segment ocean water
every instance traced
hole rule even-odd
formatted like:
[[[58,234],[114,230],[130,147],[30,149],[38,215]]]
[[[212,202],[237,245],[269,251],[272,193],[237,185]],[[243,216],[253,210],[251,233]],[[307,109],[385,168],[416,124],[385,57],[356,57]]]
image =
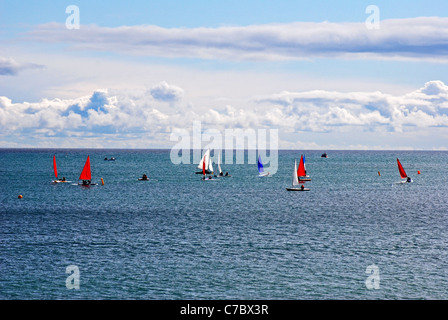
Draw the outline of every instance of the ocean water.
[[[270,299],[302,300],[311,299],[448,299],[448,152],[404,151],[331,151],[327,159],[320,157],[322,151],[279,151],[279,170],[273,177],[259,178],[256,164],[222,164],[233,177],[201,182],[195,164],[171,164],[169,150],[110,150],[30,149],[22,150],[2,149],[0,153],[0,299]],[[83,187],[70,183],[53,185],[52,158],[56,154],[59,174],[76,183],[86,159],[90,154],[93,180],[98,186]],[[313,181],[305,183],[310,192],[287,192],[285,188],[290,186],[294,160],[305,154],[307,171]],[[66,267],[75,265],[79,271],[79,289],[68,289]],[[414,183],[398,184],[397,156]],[[376,288],[369,288],[365,281],[373,277]],[[143,173],[149,174],[150,181],[137,181]],[[113,157],[117,161],[103,161],[104,157]],[[373,274],[367,270],[372,265],[377,272]]]

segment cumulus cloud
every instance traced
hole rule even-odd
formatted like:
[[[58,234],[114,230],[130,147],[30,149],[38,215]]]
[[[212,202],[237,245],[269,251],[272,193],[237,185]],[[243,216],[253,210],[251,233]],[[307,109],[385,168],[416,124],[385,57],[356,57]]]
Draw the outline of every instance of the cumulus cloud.
[[[0,76],[3,75],[12,75],[12,76],[16,75],[21,71],[27,69],[39,69],[44,67],[41,65],[29,63],[19,63],[13,59],[11,58],[0,57]]]
[[[194,121],[201,121],[203,127],[221,130],[228,128],[256,129],[265,128],[279,129],[280,132],[292,133],[307,132],[311,133],[322,132],[337,133],[343,131],[356,135],[362,132],[377,132],[400,133],[417,128],[448,127],[448,87],[441,81],[430,81],[421,88],[404,95],[396,96],[379,92],[343,92],[318,90],[302,92],[282,92],[258,98],[243,108],[228,105],[224,108],[210,108],[205,112],[197,112],[192,108],[180,108],[173,112],[156,105],[157,101],[145,91],[128,93],[103,89],[95,91],[91,95],[72,99],[46,99],[32,103],[13,103],[8,97],[0,97],[0,137],[25,136],[42,138],[62,137],[69,139],[95,139],[109,135],[121,140],[152,137],[170,146],[169,135],[174,128],[190,129]],[[162,83],[152,88],[171,89],[175,87]],[[180,87],[175,92],[183,92]]]
[[[182,88],[172,85],[170,85],[164,81],[152,87],[149,91],[153,98],[160,101],[171,102],[177,101],[181,99],[183,95],[184,91]]]
[[[115,51],[148,56],[205,58],[212,59],[249,60],[255,59],[264,60],[286,59],[291,60],[325,57],[338,58],[429,59],[447,62],[448,18],[436,17],[421,17],[417,18],[382,20],[379,30],[369,30],[364,23],[299,22],[283,24],[271,24],[244,26],[230,26],[215,28],[165,28],[150,25],[109,28],[92,25],[85,25],[76,32],[70,32],[62,24],[52,23],[38,26],[28,33],[27,37],[34,41],[61,43],[67,43],[78,49]]]

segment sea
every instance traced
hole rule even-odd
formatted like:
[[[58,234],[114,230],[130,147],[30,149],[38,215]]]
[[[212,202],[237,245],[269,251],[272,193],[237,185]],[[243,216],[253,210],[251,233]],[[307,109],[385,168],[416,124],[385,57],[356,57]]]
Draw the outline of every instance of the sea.
[[[271,176],[259,178],[257,164],[245,159],[245,164],[222,164],[222,169],[232,176],[202,182],[196,163],[173,164],[168,150],[73,149],[0,149],[0,299],[5,300],[104,300],[391,300],[420,299],[435,300],[448,299],[448,151],[349,151],[327,150],[328,158],[321,158],[322,150],[278,150],[278,171]],[[291,186],[294,163],[303,153],[310,181],[305,183],[306,192],[289,192],[285,189]],[[94,187],[78,186],[78,179],[88,156],[90,160]],[[53,158],[55,154],[59,174],[72,182],[54,184]],[[413,183],[401,183],[397,165],[398,157]],[[143,174],[149,175],[149,181],[138,181]]]

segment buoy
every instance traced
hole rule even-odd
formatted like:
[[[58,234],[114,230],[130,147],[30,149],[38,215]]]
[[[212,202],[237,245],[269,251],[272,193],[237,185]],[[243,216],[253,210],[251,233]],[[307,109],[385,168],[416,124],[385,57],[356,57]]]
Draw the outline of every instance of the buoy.
[[[102,177],[101,179],[102,185],[104,185],[104,181]]]
[[[381,176],[380,171],[378,171],[378,175]]]
[[[418,169],[418,174],[422,174],[421,173]]]
[[[19,194],[18,199],[22,199],[23,197],[24,196],[20,195]]]

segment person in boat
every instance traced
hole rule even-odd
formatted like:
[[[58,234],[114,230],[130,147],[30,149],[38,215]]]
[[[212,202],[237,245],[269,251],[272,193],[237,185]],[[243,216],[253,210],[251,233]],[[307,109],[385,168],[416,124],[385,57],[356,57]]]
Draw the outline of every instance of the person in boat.
[[[90,185],[91,184],[91,180],[83,180],[82,185]]]
[[[219,175],[220,176],[222,177],[223,176],[223,172],[220,172]]]
[[[143,174],[142,179],[143,180],[148,180],[148,178],[146,174]]]
[[[304,189],[304,185],[302,183],[301,188],[302,192]]]
[[[65,183],[66,179],[64,176],[61,181],[64,181]]]
[[[226,172],[225,176],[229,176],[229,174],[230,173]]]
[[[412,180],[410,177],[407,177],[407,181],[409,184]]]
[[[105,156],[104,160],[108,160],[107,156],[106,158]]]

